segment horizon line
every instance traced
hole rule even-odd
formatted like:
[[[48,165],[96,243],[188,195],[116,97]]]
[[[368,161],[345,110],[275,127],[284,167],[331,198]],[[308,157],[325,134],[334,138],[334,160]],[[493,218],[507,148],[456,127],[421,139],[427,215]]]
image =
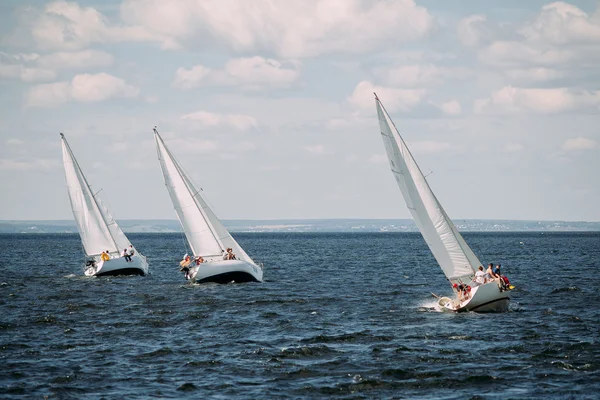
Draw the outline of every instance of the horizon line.
[[[332,221],[355,220],[397,220],[410,221],[414,222],[414,219],[410,218],[369,218],[347,217],[341,218],[221,218],[222,221],[303,221]],[[531,222],[577,222],[600,223],[600,220],[586,220],[564,219],[519,219],[497,218],[462,218],[455,221],[508,221]],[[73,219],[0,219],[0,223],[5,222],[38,222],[71,221],[76,221]],[[174,221],[178,222],[178,219],[174,218],[128,218],[126,219],[115,219],[118,221]]]

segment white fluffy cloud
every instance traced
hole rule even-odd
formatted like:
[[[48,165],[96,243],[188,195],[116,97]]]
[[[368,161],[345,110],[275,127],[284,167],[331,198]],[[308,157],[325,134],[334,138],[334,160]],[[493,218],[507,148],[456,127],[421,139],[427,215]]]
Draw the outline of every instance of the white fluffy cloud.
[[[457,100],[452,100],[441,104],[440,108],[444,114],[451,116],[460,115],[462,111],[462,108],[460,104]]]
[[[523,150],[524,150],[524,146],[522,145],[523,144],[510,142],[511,143],[507,143],[504,148],[506,152],[519,152]]]
[[[39,56],[35,59],[36,65],[53,70],[66,69],[80,69],[111,66],[114,62],[114,57],[110,54],[106,52],[97,50],[81,50],[83,51],[67,52],[58,52]]]
[[[257,126],[257,122],[255,118],[247,115],[229,114],[221,114],[202,111],[191,113],[181,116],[181,120],[194,122],[202,125],[206,127],[228,126],[244,131],[253,128]]]
[[[306,146],[305,145],[304,150],[311,154],[316,155],[321,155],[325,154],[325,146],[321,144],[316,144],[318,145]]]
[[[484,48],[479,54],[479,59],[483,64],[504,67],[550,66],[563,64],[577,60],[586,55],[578,52],[573,48],[559,48],[543,46],[519,41],[509,41],[499,40]]]
[[[40,68],[31,68],[20,65],[12,65],[0,64],[0,78],[13,79],[17,79],[27,83],[50,81],[56,78],[56,74],[54,71]]]
[[[457,31],[459,39],[463,45],[470,46],[475,46],[480,44],[489,38],[490,33],[485,24],[487,20],[486,16],[482,15],[471,15],[461,20],[457,27]]]
[[[400,87],[425,87],[443,83],[444,79],[457,79],[466,78],[468,73],[467,68],[449,67],[443,67],[432,64],[411,64],[380,68],[375,69],[374,74],[388,85]]]
[[[31,107],[49,107],[58,106],[70,101],[91,102],[103,101],[112,98],[125,98],[136,97],[140,91],[137,88],[126,83],[124,80],[105,73],[97,74],[83,74],[77,75],[69,82],[60,82],[38,85],[31,87],[26,97],[26,104]]]
[[[423,89],[401,89],[379,86],[375,85],[368,81],[361,81],[355,88],[353,92],[348,98],[348,102],[352,105],[358,108],[368,110],[374,110],[375,104],[374,91],[378,96],[384,103],[388,111],[408,111],[412,108],[420,103],[424,98],[427,92]]]
[[[34,53],[28,54],[11,54],[0,51],[0,78],[9,79],[17,79],[29,83],[50,81],[56,78],[56,73],[50,69],[40,68],[30,63],[38,57],[38,55]]]
[[[294,65],[287,65],[276,60],[256,56],[254,57],[233,59],[227,62],[223,69],[213,70],[202,65],[196,65],[190,69],[180,68],[175,72],[175,78],[173,83],[174,87],[185,90],[204,85],[222,85],[227,86],[231,85],[240,86],[247,89],[258,89],[264,87],[287,87],[299,78],[300,72]]]
[[[39,158],[35,158],[33,159],[0,159],[0,170],[8,170],[29,171],[34,170],[43,171],[59,167],[60,163],[57,159]]]
[[[169,35],[162,35],[157,31],[134,25],[127,25],[111,23],[106,16],[94,8],[90,7],[82,7],[78,3],[59,0],[48,3],[41,10],[31,6],[20,10],[22,24],[26,25],[19,28],[16,32],[27,32],[37,47],[43,50],[61,50],[71,51],[83,49],[95,43],[103,43],[133,41],[149,41],[158,42],[164,48],[175,48],[179,46]],[[12,35],[14,41],[22,42],[23,40],[18,33]]]
[[[474,111],[479,114],[535,113],[548,114],[583,110],[587,108],[591,108],[600,104],[600,91],[593,92],[577,91],[564,88],[538,89],[533,89],[519,88],[507,86],[491,94],[489,98],[475,100]]]
[[[177,138],[168,140],[167,144],[173,151],[176,155],[183,154],[204,154],[213,153],[219,149],[219,145],[217,141],[211,140],[201,139],[193,137],[187,137],[185,138]]]
[[[533,83],[546,82],[556,80],[565,77],[565,72],[559,70],[540,67],[538,68],[508,69],[504,71],[506,75],[512,82],[521,82],[527,85]]]
[[[597,66],[600,61],[600,19],[596,16],[591,16],[575,6],[564,2],[555,2],[544,6],[532,20],[524,23],[518,31],[518,37],[509,39],[498,39],[482,50],[479,56],[480,61],[489,65],[521,67],[544,66],[557,66],[577,62],[589,65],[590,60]]]
[[[462,147],[454,145],[446,142],[434,141],[418,141],[410,143],[411,150],[418,154],[433,154],[456,150],[460,150]]]
[[[548,43],[559,45],[574,43],[594,43],[598,44],[600,40],[600,18],[593,19],[587,13],[575,6],[564,2],[553,2],[542,7],[541,11],[531,23],[522,28],[520,32],[528,41]]]
[[[10,79],[18,79],[24,82],[31,83],[49,81],[56,79],[58,70],[65,69],[80,69],[98,67],[104,67],[112,65],[114,61],[113,56],[103,51],[93,50],[85,50],[73,52],[59,52],[42,55],[36,53],[22,54],[11,54],[0,51],[0,77]]]
[[[170,37],[172,42],[180,43],[193,38],[195,42],[212,42],[211,37],[224,41],[236,51],[245,52],[264,50],[285,57],[310,57],[331,52],[361,52],[374,48],[384,46],[385,40],[404,41],[421,37],[429,32],[434,24],[433,19],[426,9],[415,4],[414,0],[379,1],[347,0],[287,0],[285,4],[266,0],[250,0],[246,1],[230,0],[172,0],[168,2],[156,0],[126,0],[121,7],[121,17],[129,24],[142,27],[160,37]]]
[[[572,138],[565,141],[562,146],[562,149],[566,151],[587,150],[598,148],[599,146],[598,142],[588,138],[582,137],[578,137],[576,138]]]

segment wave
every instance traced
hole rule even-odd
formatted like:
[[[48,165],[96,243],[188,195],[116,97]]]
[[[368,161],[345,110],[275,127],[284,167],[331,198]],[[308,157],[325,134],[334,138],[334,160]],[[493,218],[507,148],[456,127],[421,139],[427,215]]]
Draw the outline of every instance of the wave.
[[[564,287],[555,289],[550,293],[553,294],[568,292],[580,291],[582,290],[575,286],[572,286],[568,287]]]
[[[279,358],[309,358],[320,357],[328,355],[337,353],[337,351],[325,345],[319,346],[305,346],[285,348],[281,349],[281,351],[278,355]]]

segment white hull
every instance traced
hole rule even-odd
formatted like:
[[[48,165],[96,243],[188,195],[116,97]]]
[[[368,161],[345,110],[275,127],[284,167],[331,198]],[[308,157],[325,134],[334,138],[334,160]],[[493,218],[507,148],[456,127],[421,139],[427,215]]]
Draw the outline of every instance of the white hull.
[[[122,275],[148,275],[148,264],[145,257],[137,254],[132,257],[132,262],[127,262],[124,257],[115,258],[105,261],[98,262],[95,267],[90,267],[85,271],[85,275],[90,276],[99,276]]]
[[[197,283],[215,282],[216,283],[229,283],[234,282],[238,283],[245,282],[262,282],[263,276],[263,272],[262,268],[252,263],[241,260],[218,260],[202,263],[199,265],[192,265],[187,279]]]
[[[484,285],[472,287],[470,297],[462,302],[458,299],[451,299],[447,297],[443,297],[439,299],[439,305],[445,309],[458,312],[466,311],[485,312],[504,312],[508,311],[510,300],[509,291],[501,291],[496,282],[490,282]]]

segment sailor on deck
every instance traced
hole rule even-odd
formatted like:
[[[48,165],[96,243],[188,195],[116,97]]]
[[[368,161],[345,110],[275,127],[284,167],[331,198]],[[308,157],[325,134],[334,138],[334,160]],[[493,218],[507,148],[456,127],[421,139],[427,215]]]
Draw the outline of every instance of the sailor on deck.
[[[481,285],[486,283],[485,274],[482,266],[479,266],[479,267],[475,274],[475,282]]]

